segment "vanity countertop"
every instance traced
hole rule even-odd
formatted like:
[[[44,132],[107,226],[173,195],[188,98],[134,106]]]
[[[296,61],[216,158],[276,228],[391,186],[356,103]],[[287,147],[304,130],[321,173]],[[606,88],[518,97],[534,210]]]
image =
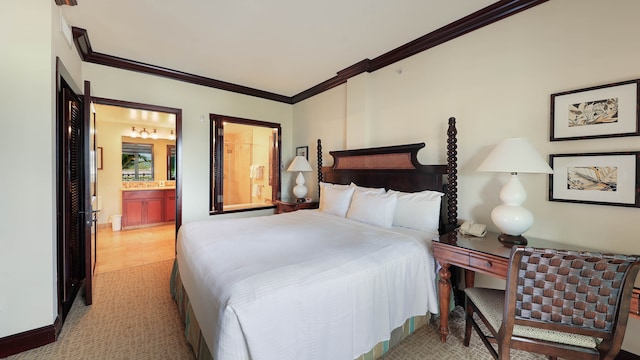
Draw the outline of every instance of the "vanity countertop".
[[[157,186],[159,187],[135,187],[125,188],[121,188],[121,191],[143,191],[162,190],[175,190],[175,186],[167,186],[161,187]]]

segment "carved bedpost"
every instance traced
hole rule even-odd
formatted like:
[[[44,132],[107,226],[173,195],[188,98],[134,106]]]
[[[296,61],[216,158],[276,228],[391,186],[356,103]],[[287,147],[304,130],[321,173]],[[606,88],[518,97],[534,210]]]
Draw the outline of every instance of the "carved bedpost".
[[[323,178],[322,168],[323,164],[322,159],[322,150],[321,139],[317,139],[317,162],[318,182],[318,200],[320,196],[320,183],[322,182]]]
[[[448,172],[447,179],[448,213],[447,211],[448,218],[447,231],[452,231],[457,225],[457,144],[457,130],[455,124],[456,120],[454,117],[450,117],[448,121],[447,140],[447,156]]]

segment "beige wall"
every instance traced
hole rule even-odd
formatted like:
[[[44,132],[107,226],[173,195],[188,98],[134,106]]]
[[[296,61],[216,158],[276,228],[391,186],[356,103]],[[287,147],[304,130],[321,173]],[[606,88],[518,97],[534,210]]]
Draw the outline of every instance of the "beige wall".
[[[55,160],[55,80],[56,56],[61,58],[71,86],[81,86],[80,63],[74,48],[65,41],[59,30],[59,10],[55,3],[36,0],[26,0],[18,2],[3,4],[0,41],[0,57],[2,61],[0,76],[3,87],[1,104],[3,133],[0,149],[11,161],[11,176],[2,176],[0,198],[0,284],[0,338],[45,326],[52,325],[57,313],[56,261]]]
[[[307,197],[318,199],[317,174],[317,140],[321,139],[323,150],[323,165],[331,165],[333,161],[328,152],[332,150],[347,149],[346,142],[347,135],[346,131],[347,121],[346,112],[347,106],[346,85],[341,85],[306,100],[293,105],[295,124],[293,131],[293,147],[309,145],[309,162],[313,169],[312,173],[307,172],[303,173],[308,191]],[[291,186],[287,192],[283,184],[283,200],[287,194],[290,199],[294,199]],[[282,172],[283,180],[288,176],[291,180],[291,184],[295,184],[295,174]],[[282,162],[287,166],[290,162]]]
[[[476,172],[476,168],[493,147],[504,138],[522,136],[528,138],[543,155],[562,153],[640,150],[639,137],[549,142],[550,94],[563,91],[639,78],[640,48],[636,45],[640,24],[635,18],[640,11],[640,2],[632,0],[601,1],[595,0],[566,0],[548,2],[370,74],[361,74],[341,87],[294,105],[294,139],[321,138],[328,143],[323,152],[328,164],[331,160],[328,151],[349,147],[397,145],[424,141],[428,145],[419,154],[419,161],[429,164],[446,162],[446,136],[447,118],[457,117],[459,175],[459,217],[487,224],[490,229],[496,230],[490,219],[490,210],[500,203],[498,194],[509,175]],[[525,204],[535,215],[535,224],[526,234],[613,252],[640,253],[635,224],[640,215],[640,209],[547,201],[547,176],[522,173],[520,177],[529,194]],[[630,341],[640,324],[633,319],[623,348],[640,355],[640,344]],[[477,283],[502,286],[489,278],[479,278]]]
[[[5,169],[11,169],[1,179],[0,206],[0,289],[0,337],[52,323],[55,285],[52,274],[55,265],[53,257],[55,220],[54,209],[53,124],[52,111],[54,104],[51,94],[54,87],[54,78],[52,72],[55,62],[52,58],[51,38],[52,6],[38,1],[27,1],[20,3],[5,4],[0,28],[2,32],[0,56],[2,60],[1,77],[3,86],[1,110],[2,114],[3,140],[0,145],[4,158],[11,161]],[[8,274],[28,274],[28,282]],[[15,18],[31,18],[30,22],[21,23]]]

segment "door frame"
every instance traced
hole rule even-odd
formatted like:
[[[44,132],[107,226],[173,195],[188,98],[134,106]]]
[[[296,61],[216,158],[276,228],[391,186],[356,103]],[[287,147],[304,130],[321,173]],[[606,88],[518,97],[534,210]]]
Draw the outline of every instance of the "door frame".
[[[83,169],[84,179],[84,207],[83,211],[84,219],[84,266],[85,272],[84,287],[85,305],[91,305],[93,301],[93,280],[95,268],[97,237],[97,215],[93,208],[92,198],[97,195],[97,168],[95,160],[96,143],[95,126],[95,117],[92,118],[93,112],[91,100],[91,85],[89,81],[84,81],[82,129],[83,129],[83,146],[82,150],[84,155]]]
[[[176,207],[175,228],[176,236],[181,225],[182,213],[182,156],[182,110],[177,108],[148,104],[112,99],[96,97],[92,97],[93,104],[108,105],[141,110],[171,113],[176,116],[176,133],[175,131],[176,139]]]

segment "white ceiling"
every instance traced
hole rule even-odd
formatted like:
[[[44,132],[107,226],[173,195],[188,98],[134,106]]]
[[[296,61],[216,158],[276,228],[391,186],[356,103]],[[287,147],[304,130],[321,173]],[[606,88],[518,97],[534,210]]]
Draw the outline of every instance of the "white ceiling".
[[[61,6],[62,14],[69,25],[87,30],[87,34],[94,52],[154,65],[286,96],[293,96],[335,76],[337,72],[367,58],[372,59],[496,2],[492,0],[266,0],[193,0],[189,1],[163,0],[78,0],[78,6]]]

